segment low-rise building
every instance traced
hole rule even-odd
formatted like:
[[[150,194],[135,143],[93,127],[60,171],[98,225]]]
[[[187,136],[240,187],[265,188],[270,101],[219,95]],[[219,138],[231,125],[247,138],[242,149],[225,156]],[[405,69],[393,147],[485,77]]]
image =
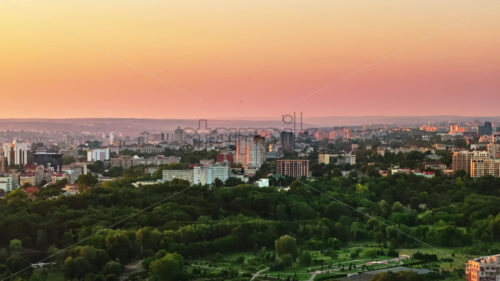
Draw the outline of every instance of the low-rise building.
[[[500,280],[500,254],[498,255],[483,257],[481,257],[473,260],[469,260],[466,265],[466,269],[465,273],[466,277],[466,281],[496,281]]]
[[[192,169],[188,169],[190,170],[163,170],[162,173],[162,180],[163,182],[170,181],[177,179],[185,180],[192,184],[194,183],[194,174]]]
[[[67,179],[68,181],[68,176],[64,173],[52,173],[51,176],[51,183],[55,183],[64,179]]]
[[[15,189],[14,182],[12,176],[8,175],[0,175],[0,189],[4,191],[5,192],[9,192]]]
[[[79,193],[79,189],[77,185],[75,184],[68,184],[63,188],[65,195],[75,195]]]
[[[19,183],[21,187],[26,185],[33,186],[37,185],[39,182],[39,181],[35,173],[27,172],[29,173],[24,173],[20,175],[19,179]]]
[[[255,185],[259,187],[269,187],[269,179],[267,178],[262,178],[260,179],[256,181],[255,180]]]
[[[289,176],[295,178],[308,177],[310,176],[309,167],[309,160],[277,160],[276,167],[276,173],[279,174]]]
[[[228,164],[215,164],[207,166],[195,166],[191,169],[185,170],[162,170],[162,181],[170,181],[174,179],[180,179],[188,181],[192,184],[210,185],[214,183],[217,178],[223,182],[226,182],[230,175],[230,170]]]
[[[334,154],[330,154],[324,153],[318,154],[318,163],[327,165],[331,163],[332,160],[335,164],[339,165],[346,164],[355,165],[356,163],[356,156],[354,153],[349,152],[349,153]]]
[[[66,176],[68,180],[69,183],[74,183],[80,175],[85,174],[87,174],[87,167],[86,163],[72,163],[74,164],[65,165],[63,166],[62,171]]]
[[[447,168],[446,164],[436,161],[428,161],[424,163],[424,169],[442,170],[443,170]]]

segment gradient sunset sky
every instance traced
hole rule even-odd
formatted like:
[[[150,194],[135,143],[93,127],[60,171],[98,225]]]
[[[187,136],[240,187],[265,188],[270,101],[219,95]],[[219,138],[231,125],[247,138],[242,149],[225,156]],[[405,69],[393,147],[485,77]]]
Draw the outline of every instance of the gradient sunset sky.
[[[277,116],[294,111],[303,111],[305,116],[370,115],[500,115],[500,0],[425,0],[421,1],[399,0],[352,0],[280,1],[258,0],[247,1],[231,0],[134,0],[0,0],[0,118],[130,117],[144,118],[236,118]]]

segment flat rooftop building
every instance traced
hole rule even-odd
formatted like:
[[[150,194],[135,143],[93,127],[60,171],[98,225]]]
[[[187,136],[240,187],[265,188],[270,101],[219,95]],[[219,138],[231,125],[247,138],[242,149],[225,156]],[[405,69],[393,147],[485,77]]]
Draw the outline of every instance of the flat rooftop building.
[[[465,273],[467,281],[500,281],[500,254],[497,255],[477,258],[473,260],[469,260],[466,265],[466,271]]]

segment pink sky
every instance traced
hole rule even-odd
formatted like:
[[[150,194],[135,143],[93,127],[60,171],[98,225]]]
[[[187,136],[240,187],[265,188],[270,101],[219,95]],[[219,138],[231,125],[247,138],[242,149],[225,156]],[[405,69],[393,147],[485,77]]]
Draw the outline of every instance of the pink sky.
[[[0,2],[0,96],[2,100],[1,118],[49,117],[224,118],[275,116],[294,111],[302,111],[308,116],[357,115],[499,115],[500,95],[500,1],[434,1],[335,1],[319,0],[313,4],[309,1],[232,1],[228,0],[156,1],[111,0],[107,1],[7,0],[11,5]],[[347,76],[344,80],[304,100],[306,96],[331,83]]]

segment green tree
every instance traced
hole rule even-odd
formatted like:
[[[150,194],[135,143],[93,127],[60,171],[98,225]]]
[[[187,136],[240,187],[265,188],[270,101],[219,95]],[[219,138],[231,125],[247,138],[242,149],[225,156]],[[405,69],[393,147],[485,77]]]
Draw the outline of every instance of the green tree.
[[[280,239],[275,240],[275,249],[278,256],[280,256],[286,254],[290,254],[294,257],[296,257],[298,253],[297,249],[296,240],[296,239],[289,235],[285,235],[278,238]]]
[[[127,263],[133,251],[133,245],[126,231],[118,231],[106,237],[106,247],[109,254],[112,259],[119,259],[123,263]]]
[[[290,254],[287,253],[279,257],[279,264],[282,269],[287,268],[293,265],[294,259],[294,257]]]
[[[183,268],[184,266],[184,261],[182,256],[176,253],[168,253],[163,257],[152,262],[151,261],[150,267],[152,276],[155,280],[162,281],[181,281],[187,279],[186,273]]]
[[[10,256],[7,260],[6,264],[10,271],[12,272],[16,272],[21,270],[29,266],[28,260],[27,262],[26,259],[20,255],[16,253],[16,254]]]
[[[11,239],[9,243],[9,249],[13,252],[19,253],[22,249],[22,241],[18,239]]]
[[[103,273],[106,275],[113,274],[111,275],[120,276],[124,269],[124,266],[117,262],[111,261],[107,263],[106,263],[103,269]]]
[[[308,251],[304,251],[299,258],[300,263],[305,266],[309,266],[310,265],[312,260],[311,253]]]
[[[85,191],[90,188],[95,186],[97,183],[98,182],[97,177],[94,176],[90,174],[79,175],[76,181],[76,183],[80,191]]]
[[[47,250],[48,246],[48,238],[46,232],[43,230],[38,230],[37,235],[36,245],[37,249],[44,251]]]
[[[63,161],[63,165],[66,165],[76,162],[76,160],[73,156],[69,155],[63,155],[62,159]]]
[[[82,278],[86,276],[91,270],[91,266],[89,262],[86,258],[82,257],[78,257],[74,259],[74,277],[77,278]]]

